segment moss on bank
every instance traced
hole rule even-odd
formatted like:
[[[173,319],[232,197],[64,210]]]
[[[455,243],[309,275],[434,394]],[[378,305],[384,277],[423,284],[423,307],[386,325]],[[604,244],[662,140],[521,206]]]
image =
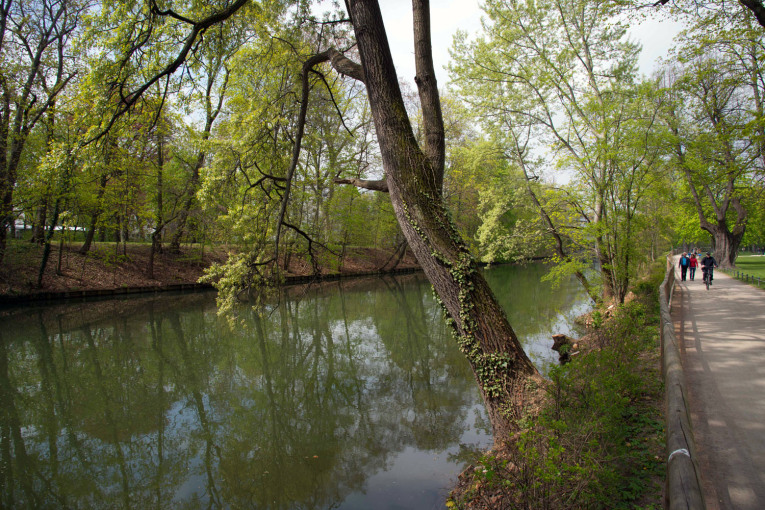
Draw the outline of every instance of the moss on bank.
[[[583,341],[584,347],[571,363],[552,370],[546,385],[546,399],[535,420],[524,424],[524,431],[482,457],[460,476],[459,484],[447,502],[447,507],[470,509],[571,509],[660,508],[664,469],[664,424],[662,406],[663,391],[660,368],[658,288],[664,275],[664,264],[658,264],[651,269],[651,275],[633,289],[635,298],[609,312],[607,319],[593,321],[596,325]]]

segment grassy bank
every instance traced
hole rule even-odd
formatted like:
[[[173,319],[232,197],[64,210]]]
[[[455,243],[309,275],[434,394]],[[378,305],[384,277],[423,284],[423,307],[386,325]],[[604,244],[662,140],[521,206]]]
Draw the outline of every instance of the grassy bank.
[[[662,263],[654,268],[650,277],[634,289],[635,298],[619,308],[608,318],[597,312],[593,318],[594,328],[582,342],[584,346],[572,362],[553,370],[548,381],[543,409],[533,423],[525,423],[520,435],[482,458],[460,477],[460,484],[447,502],[447,507],[471,509],[573,509],[662,508],[661,491],[664,475],[664,440],[660,365],[658,288],[664,275]]]

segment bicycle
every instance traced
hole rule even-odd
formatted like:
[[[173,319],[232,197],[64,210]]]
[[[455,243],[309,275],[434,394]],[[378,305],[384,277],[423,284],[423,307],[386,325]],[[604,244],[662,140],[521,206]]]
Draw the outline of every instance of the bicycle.
[[[711,267],[708,269],[702,269],[703,273],[703,280],[707,290],[709,290],[710,284],[711,286],[712,275],[713,269],[712,271]]]

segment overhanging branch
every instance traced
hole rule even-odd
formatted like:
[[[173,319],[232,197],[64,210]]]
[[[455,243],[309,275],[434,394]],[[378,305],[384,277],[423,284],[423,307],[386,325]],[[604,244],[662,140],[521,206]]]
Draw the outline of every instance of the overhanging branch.
[[[278,261],[281,228],[284,222],[291,189],[291,184],[298,162],[305,128],[310,88],[308,76],[316,65],[329,61],[333,67],[340,73],[363,82],[364,74],[362,67],[349,59],[337,50],[331,48],[323,52],[315,55],[305,62],[303,66],[301,76],[302,90],[296,135],[295,137],[291,162],[287,172],[285,189],[276,226],[275,247],[275,256]]]
[[[389,192],[387,181],[385,179],[377,180],[368,180],[357,178],[337,178],[333,180],[335,184],[350,184],[359,188],[382,192]]]
[[[173,61],[168,64],[159,72],[133,91],[125,95],[121,93],[122,97],[117,109],[104,129],[94,139],[98,139],[111,129],[118,119],[128,111],[148,89],[161,79],[174,73],[186,60],[193,48],[197,40],[206,29],[229,18],[237,12],[249,0],[237,0],[226,8],[198,21],[194,21],[178,15],[171,11],[162,11],[153,8],[154,15],[166,15],[191,26],[191,29],[186,37],[183,46]]]

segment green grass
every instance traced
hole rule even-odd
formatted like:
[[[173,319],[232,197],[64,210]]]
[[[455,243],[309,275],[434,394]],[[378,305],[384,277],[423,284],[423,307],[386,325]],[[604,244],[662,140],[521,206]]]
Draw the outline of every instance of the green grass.
[[[753,255],[741,255],[736,260],[736,266],[738,271],[754,276],[760,276],[761,278],[765,278],[765,256]]]
[[[765,287],[765,256],[753,255],[740,255],[736,260],[736,268],[732,270],[728,269],[723,271],[729,275],[735,277],[743,281],[748,281],[745,275],[749,275],[748,283],[758,286],[757,278],[760,279],[759,285],[761,288]]]

